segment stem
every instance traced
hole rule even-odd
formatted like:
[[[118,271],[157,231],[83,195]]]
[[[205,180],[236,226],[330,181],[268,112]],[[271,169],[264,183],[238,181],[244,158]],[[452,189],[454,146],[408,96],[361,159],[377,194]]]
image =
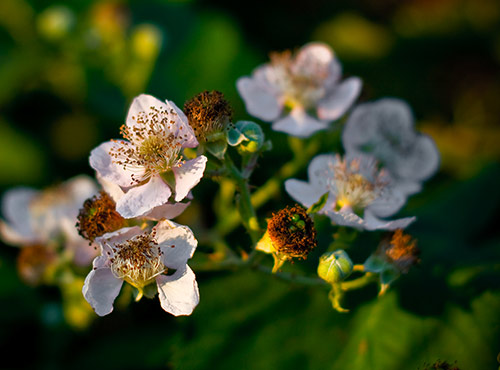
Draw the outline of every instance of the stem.
[[[377,278],[377,275],[373,273],[367,272],[366,274],[356,279],[348,281],[340,282],[340,286],[343,291],[347,291],[357,289],[359,289],[367,285],[372,282],[375,282]]]
[[[239,192],[239,205],[238,209],[242,221],[249,234],[254,245],[259,241],[261,235],[261,231],[256,214],[255,210],[252,204],[248,183],[248,179],[244,177],[236,167],[227,153],[225,154],[224,160],[227,170],[235,182]]]
[[[317,152],[320,144],[316,141],[312,141],[304,148],[303,142],[294,138],[290,138],[290,145],[294,153],[293,159],[289,162],[285,164],[279,169],[274,177],[270,178],[267,182],[251,195],[250,200],[250,205],[256,210],[280,193],[281,187],[283,181],[293,176],[303,168],[309,161],[312,156]],[[219,222],[216,226],[217,233],[222,236],[227,235],[237,227],[240,221],[237,212],[233,210],[227,213],[227,216],[219,220]]]

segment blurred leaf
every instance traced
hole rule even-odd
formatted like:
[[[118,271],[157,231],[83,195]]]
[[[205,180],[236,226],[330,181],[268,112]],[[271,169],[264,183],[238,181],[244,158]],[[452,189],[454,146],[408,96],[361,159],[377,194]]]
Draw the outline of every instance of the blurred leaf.
[[[42,177],[46,170],[45,156],[41,149],[36,146],[35,142],[11,127],[5,122],[0,119],[0,167],[3,171],[0,171],[0,183],[6,185],[12,185],[22,183],[34,183]]]

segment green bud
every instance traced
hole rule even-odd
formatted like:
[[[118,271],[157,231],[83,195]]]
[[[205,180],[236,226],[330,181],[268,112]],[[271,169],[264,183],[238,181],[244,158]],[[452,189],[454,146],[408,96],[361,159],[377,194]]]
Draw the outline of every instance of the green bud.
[[[245,153],[254,153],[261,149],[264,142],[264,134],[261,128],[258,124],[251,121],[238,121],[235,126],[236,130],[240,132],[244,139],[240,141],[238,149]]]
[[[320,259],[317,271],[319,277],[331,284],[337,283],[343,280],[348,277],[351,273],[353,269],[353,264],[347,253],[343,250],[338,250],[333,252],[328,252],[322,255]]]

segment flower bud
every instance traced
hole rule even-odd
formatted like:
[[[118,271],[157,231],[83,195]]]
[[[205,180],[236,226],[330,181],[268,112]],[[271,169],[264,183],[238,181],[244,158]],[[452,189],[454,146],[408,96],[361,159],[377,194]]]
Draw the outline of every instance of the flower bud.
[[[230,129],[232,125],[231,121],[233,112],[228,101],[224,99],[224,95],[218,91],[211,92],[205,91],[187,101],[184,105],[184,111],[193,130],[200,144],[207,142],[215,142],[221,140],[225,141],[226,131]]]
[[[343,250],[339,250],[332,252],[328,252],[322,255],[320,259],[317,271],[319,277],[331,284],[337,283],[343,280],[348,277],[351,273],[353,269],[353,264],[350,258],[347,253]]]
[[[102,191],[97,195],[84,201],[83,207],[79,212],[77,217],[78,221],[76,226],[80,235],[91,242],[93,242],[95,238],[103,235],[106,233],[114,231],[126,226],[126,221],[116,210],[116,204],[107,192]]]
[[[250,121],[237,121],[235,129],[240,132],[243,137],[238,148],[241,152],[246,153],[254,153],[258,151],[262,146],[264,142],[264,134],[261,127],[257,123]]]

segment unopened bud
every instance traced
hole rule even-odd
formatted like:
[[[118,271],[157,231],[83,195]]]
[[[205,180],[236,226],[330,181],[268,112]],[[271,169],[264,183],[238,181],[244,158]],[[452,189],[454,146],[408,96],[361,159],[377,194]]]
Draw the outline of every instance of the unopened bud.
[[[337,283],[343,280],[349,276],[352,272],[353,268],[353,264],[350,258],[347,253],[343,250],[339,250],[332,252],[328,252],[322,255],[320,259],[317,271],[319,277],[331,284]]]

